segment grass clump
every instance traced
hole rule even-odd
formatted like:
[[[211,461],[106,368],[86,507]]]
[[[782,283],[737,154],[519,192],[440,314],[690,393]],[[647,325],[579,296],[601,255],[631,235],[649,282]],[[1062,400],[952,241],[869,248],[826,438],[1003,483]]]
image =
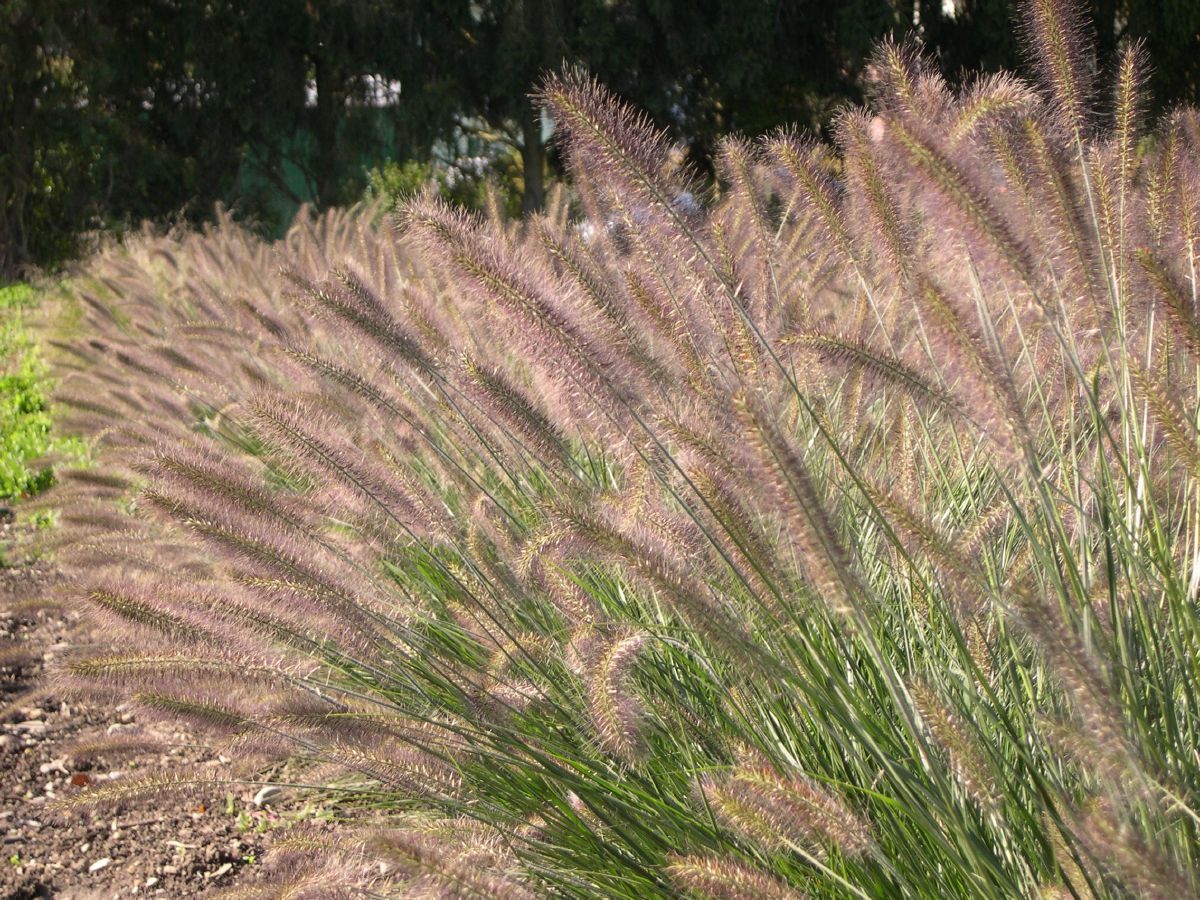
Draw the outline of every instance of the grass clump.
[[[266,245],[225,220],[203,233],[136,240],[93,261],[78,290],[88,338],[57,347],[64,425],[98,437],[106,468],[65,475],[53,498],[62,506],[61,559],[121,648],[68,663],[64,679],[129,695],[147,711],[189,719],[253,773],[287,759],[288,782],[340,797],[341,830],[290,834],[272,855],[280,891],[507,897],[1188,897],[1200,890],[1200,616],[1200,496],[1196,268],[1200,133],[1195,112],[1177,112],[1143,143],[1137,51],[1123,57],[1111,115],[1103,118],[1086,46],[1062,3],[1030,4],[1030,35],[1046,84],[998,76],[954,93],[914,47],[884,45],[872,65],[873,106],[842,115],[834,147],[789,133],[723,145],[721,195],[703,197],[661,134],[584,74],[568,70],[542,86],[574,179],[542,215],[522,223],[466,216],[427,194],[405,205],[398,234],[374,227],[370,208],[301,219],[279,245]],[[96,795],[96,802],[212,784],[211,773],[170,771]]]

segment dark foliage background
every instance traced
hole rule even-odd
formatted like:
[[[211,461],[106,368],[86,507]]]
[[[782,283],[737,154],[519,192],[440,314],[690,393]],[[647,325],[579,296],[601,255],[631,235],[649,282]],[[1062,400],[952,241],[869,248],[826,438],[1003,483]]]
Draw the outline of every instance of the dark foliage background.
[[[547,129],[527,97],[538,73],[568,60],[583,64],[670,130],[702,172],[710,172],[716,138],[733,130],[754,135],[784,123],[823,125],[838,104],[862,98],[862,62],[880,37],[915,34],[934,50],[945,74],[1021,66],[1006,0],[447,0],[0,0],[0,276],[12,277],[31,265],[49,266],[77,252],[81,236],[148,218],[204,218],[218,200],[277,234],[303,201],[326,206],[358,198],[371,168],[387,160],[507,157],[492,169],[524,210],[541,207],[547,178],[560,164],[546,152]],[[1150,84],[1157,111],[1176,102],[1195,102],[1200,81],[1200,4],[1149,0],[1094,0],[1089,5],[1103,61],[1120,42],[1143,41],[1156,65]]]

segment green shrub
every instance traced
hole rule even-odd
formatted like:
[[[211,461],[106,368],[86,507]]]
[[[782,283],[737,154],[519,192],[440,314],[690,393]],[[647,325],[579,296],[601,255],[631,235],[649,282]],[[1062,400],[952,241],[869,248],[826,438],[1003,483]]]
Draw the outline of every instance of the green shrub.
[[[381,166],[374,167],[367,172],[367,187],[365,197],[368,201],[382,199],[390,209],[418,195],[434,179],[432,166],[415,160],[400,162],[389,160]]]
[[[520,171],[520,161],[511,151],[484,156],[455,158],[451,163],[424,163],[414,160],[388,161],[367,171],[367,186],[362,199],[369,203],[381,202],[386,210],[394,210],[420,194],[426,187],[434,186],[438,195],[450,203],[478,212],[487,211],[491,206],[497,212],[508,215],[518,214],[521,207],[521,191],[517,181]]]

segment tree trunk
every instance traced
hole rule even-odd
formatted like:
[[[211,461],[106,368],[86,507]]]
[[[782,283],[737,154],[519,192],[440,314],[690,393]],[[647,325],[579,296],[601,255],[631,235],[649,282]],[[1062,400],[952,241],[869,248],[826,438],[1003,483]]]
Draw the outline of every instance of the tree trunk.
[[[524,185],[522,204],[523,213],[527,215],[542,210],[545,192],[544,177],[545,150],[542,139],[541,111],[532,105],[526,109],[522,126],[523,141],[522,154]]]
[[[315,135],[317,147],[316,185],[319,205],[324,209],[337,203],[337,135],[340,88],[334,67],[321,53],[314,57],[316,89],[316,104]]]
[[[0,103],[0,113],[7,120],[3,124],[9,135],[8,159],[0,186],[0,283],[19,276],[23,267],[29,262],[29,236],[27,231],[30,209],[30,190],[33,182],[35,159],[32,133],[36,111],[35,97],[39,87],[38,63],[35,53],[36,41],[8,41],[6,49],[14,54],[6,63],[8,80],[9,104]],[[27,17],[16,24],[15,35],[26,29],[32,30],[32,21]]]
[[[1116,0],[1100,0],[1094,5],[1098,43],[1098,49],[1100,57],[1098,61],[1099,68],[1102,70],[1113,65],[1112,55],[1116,52],[1117,25],[1117,7]]]
[[[527,101],[522,110],[522,157],[524,184],[522,210],[525,215],[542,210],[544,202],[544,181],[545,149],[542,141],[541,112],[534,103]],[[555,17],[552,4],[543,0],[524,0],[522,7],[525,35],[529,56],[525,79],[530,89],[538,76],[540,68],[547,64],[550,50],[555,41]]]

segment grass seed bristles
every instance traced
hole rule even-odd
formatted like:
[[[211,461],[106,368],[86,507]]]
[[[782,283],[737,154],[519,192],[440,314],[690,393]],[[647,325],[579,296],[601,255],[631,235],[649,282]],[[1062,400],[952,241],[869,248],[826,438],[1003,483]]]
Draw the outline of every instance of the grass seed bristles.
[[[979,235],[993,252],[1006,263],[1016,277],[1025,284],[1033,285],[1033,267],[1026,249],[1013,234],[1004,220],[991,203],[986,192],[979,187],[962,167],[958,166],[914,123],[898,120],[891,123],[886,134],[894,137],[909,161],[916,169],[962,218],[965,227]]]
[[[865,72],[867,81],[875,95],[876,106],[882,111],[896,112],[915,117],[932,116],[941,110],[930,108],[930,100],[941,100],[939,89],[930,90],[936,83],[930,60],[918,43],[910,39],[902,42],[888,39],[880,43],[872,55]]]
[[[760,523],[742,501],[737,486],[715,467],[704,467],[688,473],[717,527],[714,532],[728,537],[727,550],[740,556],[744,563],[743,568],[760,600],[780,593],[788,580],[778,562],[776,549]]]
[[[866,593],[852,569],[848,555],[829,519],[828,512],[817,492],[807,469],[776,428],[745,395],[735,399],[735,408],[747,426],[753,465],[761,484],[769,488],[773,508],[783,511],[795,562],[813,584],[822,600],[837,614],[854,618],[854,614],[861,612]]]
[[[50,809],[65,815],[81,807],[95,807],[105,805],[116,805],[136,799],[169,797],[181,794],[191,794],[230,784],[230,780],[220,777],[215,773],[201,769],[197,771],[150,775],[144,777],[123,779],[75,793],[61,795],[52,802]]]
[[[797,194],[805,204],[814,209],[829,237],[842,253],[844,260],[865,271],[845,221],[835,185],[824,164],[828,158],[820,146],[788,133],[782,133],[767,140],[764,148],[768,158],[774,162],[792,183]]]
[[[246,565],[263,568],[273,573],[282,584],[294,584],[314,598],[337,607],[339,613],[358,625],[364,624],[368,611],[359,598],[360,581],[348,577],[346,573],[327,568],[305,553],[303,545],[296,542],[293,534],[274,528],[261,520],[236,516],[228,522],[209,518],[206,510],[199,510],[178,499],[147,488],[140,496],[146,503],[163,511],[184,525],[211,547]]]
[[[733,769],[726,778],[712,779],[704,788],[707,797],[720,799],[712,805],[719,810],[723,808],[740,818],[740,827],[750,827],[756,840],[769,849],[779,849],[789,846],[803,847],[823,858],[825,846],[832,847],[847,857],[862,856],[871,850],[873,843],[869,826],[833,793],[802,778],[781,776],[765,761],[752,760]]]
[[[542,370],[552,382],[559,385],[574,405],[585,404],[589,412],[598,404],[605,409],[605,418],[620,423],[627,420],[620,403],[620,389],[608,374],[618,364],[610,350],[588,336],[521,267],[522,259],[479,233],[478,227],[439,203],[415,203],[406,208],[403,226],[433,257],[444,260],[448,274],[469,291],[480,295],[484,302],[494,304],[502,323],[535,360],[555,360],[553,365],[542,364]]]
[[[345,286],[317,285],[294,273],[293,279],[300,290],[294,295],[300,304],[318,315],[326,315],[348,324],[359,334],[400,359],[421,368],[427,368],[430,364],[420,349],[419,343],[412,338],[403,326],[380,305],[369,300]]]
[[[246,726],[249,721],[245,715],[231,708],[213,703],[201,702],[191,698],[149,691],[141,691],[133,695],[133,700],[141,708],[196,724],[203,728],[219,731],[236,731]]]
[[[747,653],[761,653],[761,649],[751,639],[737,612],[707,584],[693,572],[673,544],[645,531],[624,530],[595,511],[581,506],[558,505],[553,511],[555,519],[563,526],[561,536],[586,552],[611,559],[623,566],[626,572],[661,593],[672,609],[717,645],[736,655]]]
[[[649,638],[645,633],[620,634],[597,657],[588,683],[589,706],[601,744],[624,762],[634,765],[645,756],[642,731],[647,710],[634,691],[633,669]]]
[[[885,127],[881,120],[871,119],[865,111],[852,111],[843,114],[838,120],[837,128],[840,145],[846,149],[846,162],[851,176],[856,179],[866,202],[868,211],[889,263],[903,282],[910,276],[913,237],[906,223],[901,220],[902,213],[879,161],[875,156],[873,132]]]
[[[659,292],[655,290],[635,272],[626,272],[625,277],[626,289],[636,308],[642,312],[648,322],[654,326],[663,340],[673,351],[676,357],[675,366],[687,372],[689,385],[699,393],[704,382],[703,375],[704,368],[699,351],[689,333],[686,323],[681,319],[674,303],[666,302]]]
[[[779,342],[780,346],[794,346],[810,352],[828,364],[845,366],[854,372],[859,372],[880,386],[901,390],[919,406],[926,405],[958,415],[964,414],[960,404],[938,385],[933,384],[918,371],[885,352],[848,338],[816,331],[787,334]]]
[[[963,98],[950,135],[951,146],[969,139],[977,132],[992,127],[1008,118],[1018,116],[1035,108],[1037,98],[1026,84],[1008,74],[1002,73],[981,78],[971,85]]]
[[[1100,302],[1105,288],[1098,282],[1098,273],[1102,275],[1102,269],[1092,258],[1095,236],[1086,233],[1081,210],[1081,204],[1063,163],[1048,140],[1041,126],[1034,119],[1026,118],[1021,124],[1027,143],[1030,162],[1035,172],[1034,180],[1048,188],[1053,201],[1049,206],[1050,214],[1049,219],[1053,224],[1051,231],[1056,242],[1069,248],[1069,255],[1074,258],[1075,265],[1066,269],[1071,282],[1079,282],[1081,286],[1077,290],[1087,296],[1099,322],[1094,323],[1080,322],[1075,327],[1098,326],[1104,323],[1104,308]]]
[[[1183,288],[1161,259],[1148,249],[1144,248],[1137,252],[1137,260],[1153,288],[1156,297],[1175,338],[1196,362],[1200,363],[1200,322],[1189,292]]]
[[[1127,192],[1131,189],[1138,162],[1136,157],[1137,145],[1140,135],[1145,104],[1144,88],[1147,79],[1145,51],[1142,45],[1136,43],[1122,48],[1118,61],[1116,91],[1114,101],[1114,141],[1118,163],[1118,175],[1123,211]]]
[[[944,377],[951,382],[961,379],[965,384],[958,386],[961,406],[974,410],[982,430],[993,442],[1003,462],[1015,469],[1023,460],[1023,449],[1028,446],[1027,429],[1015,389],[1001,364],[987,349],[980,337],[968,324],[940,287],[927,279],[922,279],[917,288],[922,319],[932,352],[938,354]]]
[[[398,789],[412,796],[424,796],[439,800],[457,797],[463,791],[463,780],[454,769],[432,755],[420,751],[383,745],[367,749],[361,745],[349,746],[339,742],[320,749],[319,756],[351,771],[368,776],[383,785]]]
[[[265,437],[291,452],[277,451],[279,457],[297,464],[303,470],[316,477],[331,476],[350,490],[367,510],[395,523],[403,533],[438,534],[443,530],[443,524],[433,511],[434,501],[421,495],[423,491],[410,481],[406,490],[397,490],[395,477],[359,449],[338,439],[339,430],[320,418],[312,409],[293,403],[285,404],[268,398],[252,400],[248,406],[256,426]]]
[[[1093,88],[1092,64],[1087,51],[1088,46],[1082,10],[1079,6],[1066,0],[1029,0],[1023,6],[1033,57],[1055,103],[1063,124],[1071,133],[1077,144],[1086,136],[1092,120]]]
[[[1165,900],[1194,894],[1195,883],[1180,873],[1156,848],[1145,845],[1119,816],[1110,804],[1100,801],[1079,816],[1074,824],[1074,832],[1087,849],[1092,859],[1099,868],[1110,873],[1135,896]]]
[[[684,855],[674,854],[668,857],[666,870],[673,883],[688,895],[703,900],[802,900],[804,895],[768,872],[733,857],[722,857],[710,855]]]
[[[999,810],[1000,793],[996,788],[997,775],[983,757],[968,730],[970,726],[961,720],[926,682],[910,685],[910,690],[923,723],[947,758],[953,775],[966,793],[985,814],[996,815]]]
[[[571,241],[560,239],[540,220],[535,220],[533,226],[545,250],[597,311],[619,331],[619,340],[624,346],[625,353],[645,374],[649,382],[653,384],[663,376],[663,364],[655,357],[646,340],[629,317],[620,294],[607,279],[608,273],[598,268],[595,261],[579,244],[578,240]]]
[[[503,873],[481,868],[474,859],[457,857],[452,851],[452,845],[419,831],[391,831],[377,833],[368,843],[368,849],[372,854],[397,866],[408,879],[412,891],[430,890],[438,895],[473,900],[532,900],[537,896],[531,886]]]
[[[580,68],[566,68],[561,74],[545,78],[538,96],[545,109],[562,125],[572,164],[578,168],[595,167],[646,205],[672,221],[681,222],[682,217],[675,201],[674,186],[666,185],[664,177],[669,173],[668,146],[664,132],[655,128],[647,117],[621,102],[606,88]]]
[[[151,600],[132,596],[129,590],[110,590],[100,586],[86,591],[85,598],[87,602],[115,617],[133,622],[153,630],[170,639],[196,643],[212,639],[211,633],[182,617],[162,609]]]
[[[769,219],[764,196],[754,170],[759,161],[754,147],[742,139],[727,139],[723,144],[718,158],[726,179],[732,184],[732,200],[749,221],[751,239],[746,242],[743,254],[749,257],[755,283],[750,295],[752,302],[746,304],[747,309],[758,318],[774,317],[782,306],[778,281],[775,271],[775,229]],[[727,277],[731,282],[737,279]]]
[[[1200,473],[1200,439],[1194,423],[1188,420],[1172,398],[1172,392],[1158,379],[1134,364],[1130,372],[1135,388],[1135,395],[1145,403],[1152,415],[1154,421],[1163,432],[1166,439],[1193,473]]]
[[[528,394],[509,382],[499,370],[487,371],[467,358],[462,364],[469,384],[475,388],[474,398],[498,420],[523,438],[542,458],[560,466],[570,466],[571,457],[564,437],[546,415],[537,409]]]
[[[278,669],[249,662],[208,657],[165,654],[161,655],[139,656],[110,655],[79,659],[68,663],[64,669],[69,675],[84,679],[93,679],[113,684],[133,683],[146,676],[162,676],[167,678],[214,677],[236,675],[252,683],[265,685],[288,686],[295,683],[296,677]]]

